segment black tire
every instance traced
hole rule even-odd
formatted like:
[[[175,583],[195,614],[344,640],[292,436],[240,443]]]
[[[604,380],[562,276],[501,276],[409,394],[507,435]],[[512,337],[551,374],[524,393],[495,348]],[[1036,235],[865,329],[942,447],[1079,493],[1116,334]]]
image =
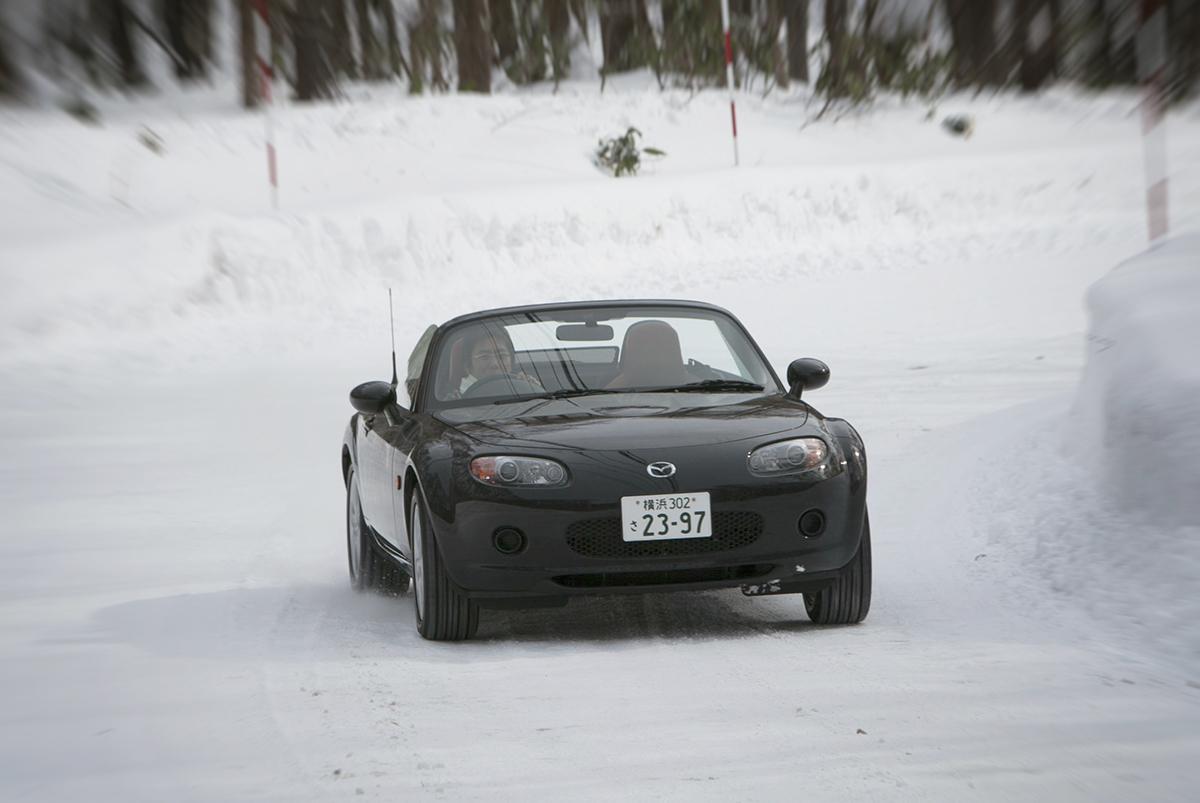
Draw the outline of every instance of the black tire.
[[[410,511],[410,526],[414,573],[414,607],[417,630],[423,638],[435,641],[463,641],[474,635],[478,627],[479,605],[463,594],[448,576],[418,488],[413,495]]]
[[[865,512],[859,549],[842,574],[834,583],[817,593],[804,595],[806,611],[810,619],[817,624],[841,625],[859,623],[865,619],[870,609],[872,590],[872,569],[869,517]]]
[[[389,558],[381,554],[375,545],[373,535],[362,514],[358,485],[355,469],[351,465],[347,478],[347,553],[351,587],[360,592],[375,590],[394,595],[402,594],[409,588],[409,576],[405,570]]]

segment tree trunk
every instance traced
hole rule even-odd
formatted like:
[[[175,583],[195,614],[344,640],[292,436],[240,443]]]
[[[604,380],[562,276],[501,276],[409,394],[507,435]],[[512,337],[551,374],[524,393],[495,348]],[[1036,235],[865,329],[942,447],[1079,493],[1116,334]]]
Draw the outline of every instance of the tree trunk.
[[[490,32],[495,48],[497,66],[508,72],[518,53],[518,46],[517,29],[512,0],[491,0],[490,7]]]
[[[327,0],[298,0],[291,16],[291,29],[295,60],[295,91],[297,101],[307,101],[330,98],[334,94],[335,81],[327,51],[331,28],[327,13]]]
[[[946,0],[946,11],[949,22],[953,47],[953,72],[956,83],[960,86],[978,85],[982,84],[999,85],[1003,84],[1007,76],[1001,59],[997,58],[995,28],[996,0]]]
[[[660,68],[665,71],[678,72],[686,72],[686,63],[683,57],[684,49],[684,36],[681,30],[685,24],[682,15],[684,7],[683,0],[661,0],[662,31],[661,38]]]
[[[554,79],[557,86],[559,81],[568,76],[570,68],[570,43],[569,39],[570,25],[570,11],[567,0],[545,0],[545,5],[551,50],[551,57]]]
[[[1087,26],[1090,32],[1090,48],[1083,68],[1085,81],[1094,86],[1107,86],[1114,82],[1112,73],[1113,59],[1113,30],[1112,17],[1106,11],[1106,0],[1090,0],[1087,10]]]
[[[845,97],[849,94],[846,81],[849,55],[846,40],[847,15],[846,0],[825,0],[824,15],[824,26],[828,47],[828,59],[823,69],[824,85],[829,96],[833,98]]]
[[[788,72],[790,79],[805,83],[809,81],[807,41],[808,37],[808,0],[790,0],[786,5]]]
[[[255,15],[251,0],[237,0],[239,20],[242,100],[243,106],[249,109],[257,106],[260,99],[259,74],[257,63],[257,48],[255,40]]]
[[[433,90],[444,91],[449,87],[445,79],[444,65],[445,51],[443,43],[444,35],[439,14],[442,0],[418,0],[417,12],[415,19],[411,17],[407,27],[409,40],[409,59],[410,93],[420,94],[428,84]]]
[[[203,79],[207,74],[207,68],[214,60],[212,27],[213,5],[212,0],[197,0],[189,6],[191,13],[185,17],[185,37],[196,60],[194,67],[197,76]]]
[[[1195,0],[1167,0],[1167,20],[1168,40],[1167,44],[1168,80],[1174,91],[1169,93],[1169,100],[1182,99],[1194,91],[1200,82],[1200,3]]]
[[[393,76],[399,76],[407,72],[400,44],[395,9],[391,0],[382,0],[381,9],[384,19],[387,50],[390,70]]]
[[[662,7],[663,17],[663,30],[661,50],[657,56],[660,72],[671,72],[683,76],[685,85],[693,87],[710,82],[723,84],[725,75],[724,37],[719,3],[706,0],[664,0]]]
[[[780,40],[780,35],[783,29],[786,6],[792,4],[785,0],[767,0],[767,8],[766,29],[768,40],[768,48],[770,65],[776,84],[784,89],[789,87],[789,75],[787,54],[783,44]]]
[[[945,0],[945,11],[951,38],[951,60],[954,83],[958,86],[967,86],[974,78],[969,58],[969,25],[964,16],[969,13],[968,0]]]
[[[418,23],[408,23],[407,28],[409,43],[409,94],[419,94],[423,92],[425,81],[426,59],[424,50],[421,46],[421,31]]]
[[[359,77],[354,57],[353,39],[348,18],[348,6],[349,0],[331,0],[330,14],[332,29],[331,52],[333,67],[337,75],[353,78]]]
[[[364,80],[373,81],[383,77],[381,51],[379,43],[375,33],[372,16],[371,0],[355,0],[356,20],[358,32],[360,72]]]
[[[487,0],[453,0],[454,20],[454,36],[458,68],[458,88],[460,92],[471,92],[490,93],[491,65],[488,8]]]
[[[133,23],[132,16],[125,0],[105,0],[102,9],[109,44],[118,67],[120,84],[128,89],[142,86],[147,82],[130,29]]]
[[[202,26],[202,32],[198,33],[203,44],[200,50],[206,66],[218,63],[217,48],[217,39],[214,35],[214,15],[220,22],[221,14],[215,7],[215,0],[204,0],[205,11],[203,15],[197,18],[197,24]]]
[[[420,18],[424,38],[428,48],[426,54],[431,75],[431,83],[433,88],[440,91],[447,91],[450,87],[445,74],[445,62],[446,52],[443,45],[443,30],[440,13],[441,0],[419,0]]]
[[[1035,91],[1047,82],[1054,75],[1057,65],[1057,28],[1060,22],[1057,0],[1016,0],[1014,30],[1019,56],[1018,78],[1023,91]]]
[[[183,82],[200,79],[205,76],[208,53],[204,51],[208,46],[209,3],[205,0],[194,2],[187,0],[163,0],[160,6],[160,12],[168,43],[174,55],[176,77]]]
[[[15,97],[19,92],[22,85],[22,79],[10,50],[11,42],[9,32],[3,22],[0,20],[0,97]]]
[[[589,21],[589,7],[591,0],[567,0],[571,13],[575,20],[577,25],[583,34],[585,41],[588,37]]]
[[[878,10],[879,0],[864,0],[863,11],[863,16],[861,28],[864,38],[870,36],[873,30],[875,16]]]
[[[520,70],[521,83],[535,83],[546,79],[547,75],[548,48],[549,40],[547,19],[544,6],[540,7],[527,8],[518,21],[518,38],[522,52]]]
[[[644,0],[602,0],[599,10],[603,58],[603,73],[608,74],[645,66],[648,62],[648,49],[649,23]]]

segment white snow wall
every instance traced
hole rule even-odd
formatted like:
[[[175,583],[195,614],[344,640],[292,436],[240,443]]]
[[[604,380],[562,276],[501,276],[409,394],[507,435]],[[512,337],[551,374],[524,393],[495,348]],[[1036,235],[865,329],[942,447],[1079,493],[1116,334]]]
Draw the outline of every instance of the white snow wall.
[[[1093,285],[1087,296],[1089,324],[1087,364],[1076,404],[1078,456],[1093,468],[1104,493],[1123,508],[1133,508],[1149,520],[1174,525],[1200,525],[1200,233],[1173,238],[1124,263]]]

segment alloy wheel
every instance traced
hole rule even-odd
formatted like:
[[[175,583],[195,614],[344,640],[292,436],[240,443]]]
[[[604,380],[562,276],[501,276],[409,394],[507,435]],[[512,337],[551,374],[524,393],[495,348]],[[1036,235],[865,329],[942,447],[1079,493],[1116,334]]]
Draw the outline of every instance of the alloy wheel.
[[[414,501],[412,506],[411,525],[413,554],[414,592],[417,616],[420,621],[424,616],[425,582],[425,569],[423,555],[423,530],[419,505]]]
[[[351,581],[357,587],[361,585],[362,550],[363,546],[363,535],[361,501],[359,496],[356,478],[352,476],[349,487],[347,531],[347,546]]]

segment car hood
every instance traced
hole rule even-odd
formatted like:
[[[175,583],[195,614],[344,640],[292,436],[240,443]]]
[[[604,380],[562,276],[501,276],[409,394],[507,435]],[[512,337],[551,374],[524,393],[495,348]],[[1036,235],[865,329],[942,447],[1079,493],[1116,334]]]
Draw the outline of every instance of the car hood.
[[[550,448],[580,450],[637,450],[725,443],[792,431],[809,422],[809,406],[781,395],[763,396],[679,393],[675,394],[615,394],[555,400],[535,400],[503,405],[481,405],[441,411],[435,417],[478,442],[507,448]]]

